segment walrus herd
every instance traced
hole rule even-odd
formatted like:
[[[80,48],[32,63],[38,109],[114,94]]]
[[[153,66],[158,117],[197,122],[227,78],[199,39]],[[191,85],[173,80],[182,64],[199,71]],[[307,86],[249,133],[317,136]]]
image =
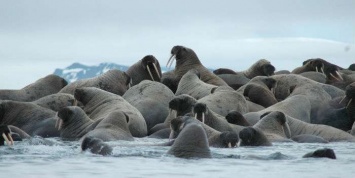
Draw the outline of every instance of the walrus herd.
[[[210,147],[225,148],[234,148],[242,146],[271,146],[276,142],[323,143],[343,141],[355,143],[355,77],[354,64],[344,68],[320,58],[306,59],[302,65],[291,71],[277,70],[267,59],[260,59],[249,68],[243,71],[234,71],[233,69],[221,68],[211,71],[205,67],[192,49],[182,46],[174,46],[167,64],[170,68],[175,59],[176,65],[173,70],[162,73],[159,61],[152,55],[147,55],[130,67],[127,71],[111,70],[99,76],[68,83],[63,78],[53,75],[49,75],[19,90],[0,90],[0,145],[14,146],[14,142],[36,136],[47,137],[59,137],[63,140],[80,141],[82,150],[89,150],[94,154],[111,155],[113,149],[107,141],[123,140],[132,141],[138,137],[146,137],[170,140],[160,146],[170,146],[168,154],[183,158],[212,158]],[[335,152],[330,149],[321,149],[307,154],[303,157],[326,157],[335,159]]]

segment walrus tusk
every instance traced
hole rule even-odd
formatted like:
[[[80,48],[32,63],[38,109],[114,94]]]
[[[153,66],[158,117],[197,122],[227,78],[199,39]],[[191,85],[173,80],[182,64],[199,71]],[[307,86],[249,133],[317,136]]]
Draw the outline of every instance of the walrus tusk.
[[[325,67],[321,67],[321,70],[324,75],[325,75],[324,69],[323,68]]]
[[[14,145],[14,141],[10,133],[8,133],[8,137],[11,143],[11,145]]]
[[[348,108],[352,101],[352,98],[351,98],[346,107],[346,110]]]
[[[159,79],[161,79],[161,77],[157,68],[154,62],[153,65],[155,69],[157,76],[158,74]]]
[[[202,113],[202,123],[205,123],[205,113]]]
[[[341,104],[346,97],[345,95],[340,101],[338,104]]]
[[[78,101],[75,97],[73,104],[73,106],[77,106],[78,105]]]
[[[231,142],[228,143],[228,148],[232,148]]]
[[[341,79],[336,77],[331,73],[329,74],[335,79],[339,81],[343,81]]]
[[[58,129],[59,119],[60,119],[58,115],[58,111],[55,116],[56,123],[55,124],[55,128]]]
[[[11,144],[7,137],[5,133],[3,133],[2,136],[6,142],[6,143],[9,147]]]
[[[344,80],[341,75],[337,70],[336,72],[338,76],[341,80],[342,82]]]
[[[133,83],[132,79],[131,77],[129,84],[128,83],[128,88],[131,88]]]
[[[316,66],[316,72],[318,72],[318,68]]]
[[[177,111],[173,109],[171,111],[172,113],[172,115],[175,119],[177,116]]]
[[[62,128],[63,120],[59,118],[58,130],[61,130]]]
[[[173,54],[172,54],[168,61],[167,66],[169,68],[170,68],[172,64],[175,59],[175,55]],[[169,64],[170,61],[170,66]]]
[[[291,137],[291,131],[287,122],[285,122],[283,126],[283,129],[286,137],[290,139]]]
[[[153,82],[154,81],[155,81],[152,74],[148,65],[146,66],[149,74]]]
[[[174,132],[171,126],[170,125],[170,129],[171,131],[169,135],[169,141],[171,141],[172,140],[174,136]]]

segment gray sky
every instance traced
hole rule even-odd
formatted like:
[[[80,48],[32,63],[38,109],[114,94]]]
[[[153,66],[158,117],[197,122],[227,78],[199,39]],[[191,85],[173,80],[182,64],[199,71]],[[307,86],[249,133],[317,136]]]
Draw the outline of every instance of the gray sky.
[[[344,67],[348,66],[355,61],[355,1],[351,0],[336,1],[332,0],[295,0],[291,1],[281,0],[266,1],[262,0],[240,1],[230,0],[222,1],[202,0],[188,1],[144,0],[134,1],[108,0],[104,1],[94,0],[18,0],[14,1],[0,0],[0,58],[1,64],[0,89],[19,89],[32,82],[51,73],[57,68],[63,68],[75,62],[91,65],[96,65],[102,62],[113,62],[126,65],[131,65],[146,55],[151,54],[155,56],[164,67],[169,57],[171,48],[175,45],[183,45],[194,49],[204,65],[212,68],[227,67],[236,70],[244,70],[257,60],[261,58],[267,58],[278,70],[285,69],[291,70],[309,58],[320,57]]]

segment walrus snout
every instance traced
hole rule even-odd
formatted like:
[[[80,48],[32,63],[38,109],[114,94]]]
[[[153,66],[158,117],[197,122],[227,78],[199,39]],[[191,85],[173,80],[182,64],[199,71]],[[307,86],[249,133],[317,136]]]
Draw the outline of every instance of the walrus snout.
[[[0,142],[0,146],[3,146],[4,144],[4,140],[8,146],[14,145],[14,143],[13,139],[11,135],[11,131],[7,125],[0,125],[0,135],[1,133]]]
[[[226,131],[228,132],[222,132],[220,136],[221,139],[225,147],[230,148],[236,147],[238,142],[239,142],[239,137],[237,133],[233,132]]]
[[[199,120],[203,123],[205,123],[205,114],[207,114],[207,107],[205,103],[196,103],[193,109],[193,111],[195,119]]]

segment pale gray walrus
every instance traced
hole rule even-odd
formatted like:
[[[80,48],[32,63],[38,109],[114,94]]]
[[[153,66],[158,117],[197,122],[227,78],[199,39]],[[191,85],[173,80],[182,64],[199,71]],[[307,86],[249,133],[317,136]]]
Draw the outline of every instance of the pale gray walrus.
[[[130,83],[131,83],[131,79],[126,73],[116,69],[112,69],[98,76],[92,78],[79,80],[69,84],[61,90],[59,91],[62,93],[68,93],[73,95],[75,91],[77,88],[88,87],[94,87],[119,95],[123,95],[129,87]]]
[[[74,97],[84,105],[83,109],[91,119],[95,121],[102,118],[106,118],[111,112],[117,111],[121,111],[128,115],[130,119],[129,118],[128,126],[132,135],[135,137],[142,137],[147,136],[147,126],[144,118],[140,112],[133,106],[120,96],[103,90],[98,88],[92,87],[83,87],[85,88],[76,89],[75,92]]]
[[[174,97],[174,93],[167,87],[161,83],[145,80],[127,90],[126,93],[122,97],[133,106],[139,110],[143,116],[146,122],[147,126],[147,130],[149,130],[157,124],[164,122],[169,113],[169,103]]]
[[[25,101],[33,101],[48,95],[53,94],[58,92],[64,87],[68,84],[66,80],[56,75],[51,74],[34,82],[19,90],[0,90],[0,100],[4,100]]]
[[[184,115],[186,116],[179,116],[171,121],[171,126],[170,124],[171,132],[169,137],[170,139],[174,138],[179,135],[179,134],[184,127],[192,122],[201,125],[205,130],[208,138],[208,142],[210,147],[227,148],[232,148],[236,147],[239,140],[238,134],[235,132],[224,131],[226,132],[220,132],[212,128],[198,120],[193,117]]]
[[[168,150],[168,154],[174,155],[174,156],[182,158],[211,158],[211,152],[209,148],[207,136],[205,131],[201,125],[195,123],[191,123],[187,125],[186,125],[174,142],[170,149]]]
[[[184,74],[179,82],[175,95],[187,94],[193,97],[198,100],[199,99],[210,94],[212,89],[218,86],[210,84],[208,84],[204,82],[200,79],[200,75],[198,71],[194,69],[191,69]]]
[[[43,137],[55,137],[59,136],[59,132],[55,128],[55,113],[53,110],[45,108],[33,103],[29,102],[12,101],[6,100],[2,100],[4,101],[0,101],[0,125],[12,125],[17,127],[21,129],[27,133],[32,136],[37,135]]]

